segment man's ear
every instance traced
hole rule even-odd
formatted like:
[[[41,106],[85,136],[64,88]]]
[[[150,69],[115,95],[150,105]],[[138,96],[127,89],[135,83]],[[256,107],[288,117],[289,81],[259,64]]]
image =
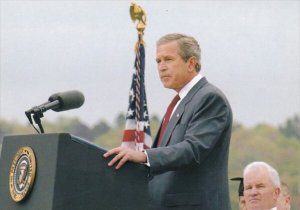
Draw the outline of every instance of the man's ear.
[[[193,71],[197,69],[196,68],[197,60],[195,56],[193,56],[189,58],[187,62],[188,62],[189,71]]]
[[[285,202],[286,204],[290,204],[291,200],[291,196],[290,195],[286,195],[285,198]]]
[[[273,196],[274,200],[277,200],[279,196],[281,191],[279,187],[276,187],[273,193]]]

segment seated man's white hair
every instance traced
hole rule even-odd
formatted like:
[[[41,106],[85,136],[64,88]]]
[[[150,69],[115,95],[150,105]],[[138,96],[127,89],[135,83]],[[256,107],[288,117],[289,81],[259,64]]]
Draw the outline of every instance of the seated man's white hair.
[[[243,172],[243,176],[245,177],[245,175],[251,171],[255,171],[255,170],[264,168],[268,170],[267,171],[272,181],[275,186],[280,188],[281,184],[278,172],[272,167],[268,164],[264,162],[260,161],[256,161],[251,163],[246,166]]]

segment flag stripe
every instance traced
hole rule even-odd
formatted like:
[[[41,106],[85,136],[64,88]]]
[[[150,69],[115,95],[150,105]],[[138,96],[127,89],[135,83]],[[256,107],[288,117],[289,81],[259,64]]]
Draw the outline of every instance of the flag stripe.
[[[129,130],[125,130],[123,136],[123,141],[132,141],[132,139],[133,139],[137,136],[135,135],[139,135],[139,138],[137,139],[141,140],[144,139],[144,133],[143,131]],[[143,143],[143,141],[136,141],[139,143]]]

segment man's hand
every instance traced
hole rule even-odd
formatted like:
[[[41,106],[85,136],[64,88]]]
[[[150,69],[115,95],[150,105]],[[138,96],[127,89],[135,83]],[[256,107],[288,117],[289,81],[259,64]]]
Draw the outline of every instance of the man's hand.
[[[117,147],[106,152],[103,156],[106,158],[110,156],[115,154],[116,155],[108,164],[108,166],[112,166],[116,163],[118,162],[117,166],[114,168],[118,169],[122,167],[127,161],[129,161],[137,163],[145,163],[147,158],[144,152],[138,151],[133,150],[125,147]]]

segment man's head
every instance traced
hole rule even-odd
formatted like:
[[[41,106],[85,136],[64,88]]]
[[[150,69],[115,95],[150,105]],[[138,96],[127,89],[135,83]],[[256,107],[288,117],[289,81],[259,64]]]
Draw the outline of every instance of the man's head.
[[[200,62],[200,48],[198,42],[192,37],[180,34],[169,34],[164,36],[157,41],[157,51],[156,60],[158,67],[160,78],[163,84],[167,88],[173,89],[178,92],[183,87],[199,72],[201,67]]]
[[[266,163],[264,162],[253,162],[245,167],[244,172],[244,195],[246,203],[246,208],[249,210],[268,210],[276,206],[276,202],[278,198],[280,191],[280,179],[278,174],[276,170]]]
[[[157,47],[159,47],[161,45],[169,43],[175,41],[177,42],[179,51],[178,52],[182,59],[187,62],[189,58],[193,57],[194,56],[196,58],[197,62],[196,67],[196,71],[199,72],[201,68],[200,60],[201,58],[201,50],[199,44],[196,39],[193,38],[193,37],[182,34],[174,33],[172,34],[168,34],[160,38],[157,42]]]
[[[281,191],[279,197],[277,201],[277,210],[290,210],[291,206],[290,205],[291,201],[291,197],[289,192],[288,185],[286,183],[282,182],[281,183]]]

